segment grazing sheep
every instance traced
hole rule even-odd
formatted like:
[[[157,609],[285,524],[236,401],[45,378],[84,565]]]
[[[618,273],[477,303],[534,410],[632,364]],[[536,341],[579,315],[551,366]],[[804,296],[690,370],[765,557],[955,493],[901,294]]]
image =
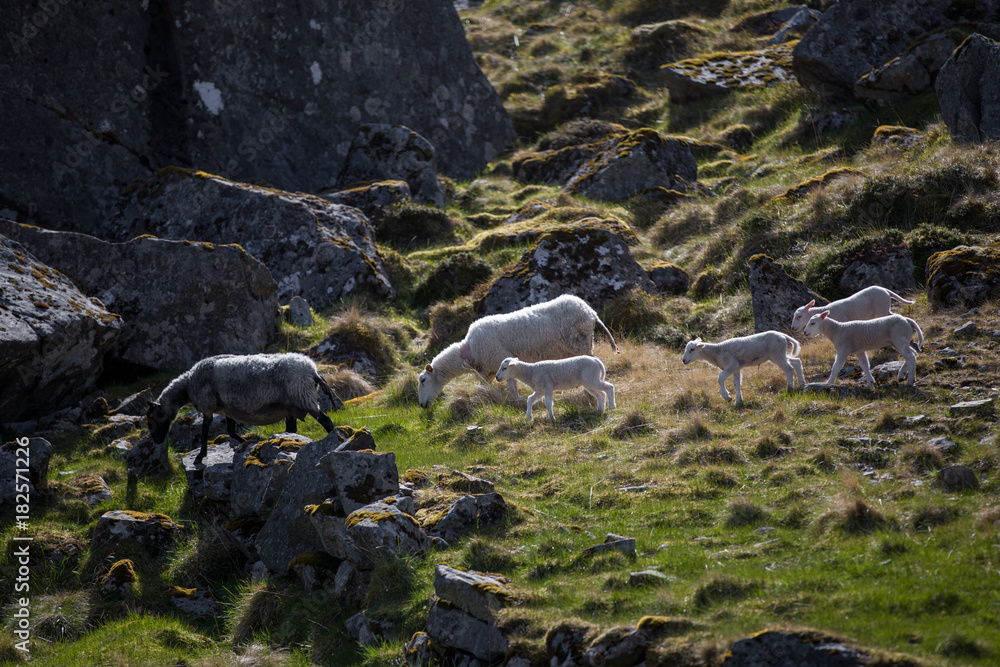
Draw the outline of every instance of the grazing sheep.
[[[732,400],[725,386],[726,379],[732,374],[734,381],[737,407],[742,405],[741,384],[741,369],[746,366],[759,365],[767,361],[771,361],[785,372],[788,391],[794,388],[793,371],[801,386],[806,385],[801,362],[797,357],[801,349],[800,344],[792,337],[777,331],[767,331],[743,337],[730,339],[719,343],[703,343],[699,337],[689,342],[686,346],[682,360],[685,365],[698,359],[722,369],[718,379],[721,397],[727,401]],[[792,345],[792,353],[788,354],[788,344]]]
[[[472,323],[464,340],[452,344],[436,356],[419,376],[418,401],[422,407],[429,407],[432,401],[453,378],[465,373],[477,373],[484,384],[489,384],[489,377],[505,358],[515,356],[528,361],[538,361],[592,354],[595,323],[605,333],[617,353],[618,348],[611,334],[595,312],[584,300],[572,295],[563,295],[551,301],[527,307],[511,313],[487,316]],[[518,397],[516,382],[511,378],[507,384],[514,397]]]
[[[555,422],[553,411],[553,391],[571,389],[582,385],[586,391],[597,399],[599,412],[604,412],[606,396],[608,409],[615,409],[614,386],[605,380],[605,367],[599,358],[583,355],[556,360],[545,360],[533,363],[526,362],[514,357],[509,357],[503,360],[495,376],[497,381],[515,379],[520,380],[529,386],[534,392],[528,396],[526,416],[529,421],[532,417],[533,404],[544,397],[550,419]]]
[[[207,440],[213,413],[226,416],[228,434],[239,442],[244,441],[236,432],[236,420],[247,424],[266,425],[285,419],[287,432],[296,432],[296,419],[304,419],[306,414],[312,415],[329,433],[334,429],[333,422],[319,408],[317,389],[323,389],[337,410],[344,406],[319,373],[311,359],[301,354],[290,354],[220,355],[203,359],[172,381],[148,408],[147,419],[152,439],[157,443],[162,443],[180,407],[190,403],[203,417],[201,448],[194,462],[199,464],[207,453]]]
[[[914,303],[883,287],[877,286],[872,286],[859,291],[849,297],[835,301],[823,307],[815,307],[815,300],[797,309],[793,316],[791,327],[793,331],[801,330],[813,316],[824,311],[829,311],[831,316],[837,321],[842,322],[861,320],[867,320],[892,314],[890,307],[893,299],[906,305]]]
[[[874,387],[874,379],[870,370],[867,351],[892,346],[903,356],[905,362],[897,374],[897,379],[902,380],[904,370],[907,374],[907,384],[913,386],[915,378],[916,352],[909,346],[913,333],[918,335],[917,350],[922,350],[923,336],[919,325],[912,319],[896,314],[863,321],[837,322],[827,310],[810,318],[804,330],[806,336],[822,333],[832,342],[837,352],[827,385],[835,384],[839,373],[850,354],[856,354],[869,389]]]

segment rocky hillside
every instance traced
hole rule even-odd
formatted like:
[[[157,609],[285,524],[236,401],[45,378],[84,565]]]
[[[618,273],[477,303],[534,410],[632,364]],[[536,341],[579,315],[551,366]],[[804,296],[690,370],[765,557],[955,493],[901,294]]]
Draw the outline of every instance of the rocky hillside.
[[[819,0],[811,3],[491,0],[478,3],[190,3],[157,0],[132,6],[17,3],[0,17],[0,88],[5,98],[0,167],[0,469],[0,660],[6,664],[409,665],[992,665],[1000,655],[1000,447],[996,435],[1000,212],[1000,6],[996,2]],[[594,349],[615,388],[616,408],[603,413],[581,388],[555,395],[554,417],[504,392],[478,360],[421,408],[417,390],[478,319],[550,301],[564,293],[586,299],[615,338],[618,354],[599,331]],[[238,429],[185,407],[162,444],[152,441],[146,407],[177,376],[205,356],[298,351],[312,358],[345,407],[320,402],[338,427],[328,433],[314,419]],[[892,348],[870,352],[874,388],[854,357],[829,387],[833,346],[790,329],[796,307],[842,299],[876,284],[902,295],[891,308],[919,323],[923,340],[912,384]],[[770,364],[743,369],[741,407],[724,401],[717,368],[680,361],[688,340],[713,341],[776,329],[799,337],[806,387]],[[209,455],[194,462],[204,433]]]

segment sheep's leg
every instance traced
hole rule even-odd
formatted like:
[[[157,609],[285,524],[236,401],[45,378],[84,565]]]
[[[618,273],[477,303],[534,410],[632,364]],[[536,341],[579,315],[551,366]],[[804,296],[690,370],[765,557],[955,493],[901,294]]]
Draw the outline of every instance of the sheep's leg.
[[[794,373],[790,363],[791,359],[783,355],[772,359],[772,362],[780,368],[785,373],[786,377],[787,390],[792,391],[794,387],[794,381],[793,383]]]
[[[610,383],[605,381],[600,388],[607,394],[607,405],[608,409],[615,409],[615,405],[614,386]]]
[[[201,445],[199,453],[195,456],[194,463],[196,465],[200,464],[207,454],[207,448],[209,432],[213,416],[212,414],[202,414]]]
[[[858,361],[866,381],[867,387],[871,390],[874,386],[874,379],[871,372],[869,362],[866,351],[859,351],[857,354]]]
[[[335,428],[335,427],[331,419],[325,414],[319,410],[313,411],[309,410],[309,414],[322,426],[323,426],[327,433],[331,433]],[[290,418],[293,428],[290,432],[294,433],[294,422],[294,418]]]
[[[720,389],[720,393],[722,398],[727,402],[731,401],[731,397],[727,390],[725,386],[725,382],[732,373],[732,371],[728,370],[723,370],[720,374],[718,378]]]
[[[555,420],[553,410],[553,394],[550,392],[545,394],[545,402],[551,421],[555,424]]]
[[[584,387],[585,391],[596,399],[598,404],[598,409],[602,414],[605,410],[605,395],[603,391],[592,389],[588,387]]]
[[[540,393],[536,391],[528,396],[527,401],[527,405],[526,418],[530,421],[532,417],[532,410],[534,402],[541,399]]]
[[[831,385],[835,385],[840,371],[846,362],[849,352],[837,350],[830,376],[825,384],[829,386]]]
[[[735,406],[740,407],[743,405],[743,401],[741,391],[741,369],[737,368],[737,369],[733,375],[734,384],[736,400]]]
[[[794,369],[800,387],[804,387],[806,383],[804,376],[802,363],[800,359],[793,357],[788,357],[788,361]]]
[[[285,432],[290,433],[296,433],[297,424],[297,420],[293,417],[287,417],[285,421]]]
[[[237,422],[233,419],[228,416],[226,421],[227,427],[227,433],[235,440],[239,443],[245,442],[245,439],[236,433]]]
[[[903,372],[905,371],[907,378],[907,386],[914,386],[915,378],[916,353],[907,343],[901,351],[905,361],[904,365],[900,370],[897,379],[901,381]]]

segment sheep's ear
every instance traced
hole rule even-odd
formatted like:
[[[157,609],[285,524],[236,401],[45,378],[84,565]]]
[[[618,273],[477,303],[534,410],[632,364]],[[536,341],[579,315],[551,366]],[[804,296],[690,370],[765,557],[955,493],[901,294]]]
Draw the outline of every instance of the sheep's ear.
[[[471,360],[472,357],[470,344],[466,341],[463,341],[459,347],[459,353],[461,358],[465,360]]]
[[[806,309],[815,305],[815,300],[811,300],[806,306]]]
[[[705,347],[705,344],[700,342],[695,346],[700,349]]]
[[[431,365],[429,364],[425,366],[425,371],[429,373],[433,372],[433,369]]]
[[[830,311],[826,310],[828,311],[824,311],[819,315],[820,319],[826,319],[828,316],[830,312]]]

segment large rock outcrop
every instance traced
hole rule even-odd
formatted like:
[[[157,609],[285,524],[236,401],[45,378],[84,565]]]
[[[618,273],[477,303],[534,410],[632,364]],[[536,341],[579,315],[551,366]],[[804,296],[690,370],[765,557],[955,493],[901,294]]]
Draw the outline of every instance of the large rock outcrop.
[[[512,312],[521,308],[551,300],[562,294],[573,294],[585,300],[599,312],[607,302],[635,288],[654,293],[656,289],[646,272],[635,260],[627,244],[620,236],[599,227],[579,227],[547,232],[525,253],[519,261],[494,281],[486,295],[477,305],[478,312],[485,315]]]
[[[649,188],[659,187],[682,191],[687,189],[697,180],[697,165],[688,144],[681,140],[664,136],[648,127],[631,132],[619,133],[601,141],[530,153],[516,161],[513,166],[515,178],[521,182],[537,181],[560,184],[572,193],[607,201],[620,201]]]
[[[996,2],[963,2],[959,0],[884,0],[876,3],[865,0],[841,0],[826,11],[793,50],[793,66],[796,77],[803,86],[827,98],[853,98],[855,83],[866,73],[881,66],[929,32],[942,29],[961,21],[994,21],[997,13]]]
[[[144,236],[124,243],[110,243],[85,234],[50,231],[0,220],[0,234],[17,240],[39,258],[71,278],[81,290],[123,317],[115,355],[128,362],[158,369],[186,368],[207,356],[226,353],[245,354],[261,352],[278,332],[279,316],[275,282],[264,266],[238,246],[163,240]],[[65,345],[77,345],[88,337],[60,336]]]
[[[474,175],[513,138],[513,128],[496,93],[475,62],[453,3],[444,0],[426,2],[318,0],[283,5],[256,0],[245,3],[166,0],[125,5],[111,0],[41,5],[29,0],[11,0],[0,17],[0,96],[5,100],[0,113],[0,210],[11,209],[19,221],[91,231],[112,209],[118,194],[132,179],[148,177],[157,169],[171,165],[189,166],[245,180],[264,181],[285,189],[314,191],[333,183],[359,127],[367,123],[398,123],[412,128],[434,144],[442,172],[461,179]]]
[[[69,405],[92,389],[102,371],[104,355],[112,349],[122,326],[120,319],[99,304],[92,302],[66,277],[38,260],[22,245],[6,236],[8,230],[0,227],[0,423],[14,422],[38,417]],[[0,220],[0,224],[20,226]]]
[[[372,239],[373,233],[368,219],[358,209],[331,203],[317,196],[287,192],[237,182],[209,174],[182,169],[164,169],[154,178],[133,186],[120,202],[116,218],[104,226],[103,233],[108,238],[123,240],[145,233],[168,239],[237,244],[265,264],[278,284],[278,301],[286,304],[293,296],[303,296],[314,308],[323,308],[349,294],[364,294],[378,298],[392,297],[393,291]]]
[[[996,76],[1000,68],[1000,44],[979,34],[973,34],[963,42],[941,68],[935,87],[943,118],[953,139],[959,142],[979,142],[1000,139],[1000,77]]]

